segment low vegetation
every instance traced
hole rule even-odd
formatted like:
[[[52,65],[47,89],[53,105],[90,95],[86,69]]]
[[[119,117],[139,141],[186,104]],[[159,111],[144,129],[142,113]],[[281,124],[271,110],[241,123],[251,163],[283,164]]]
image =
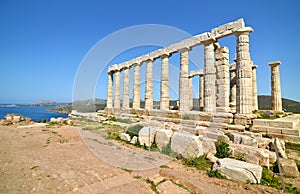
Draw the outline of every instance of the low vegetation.
[[[280,178],[270,170],[269,170],[265,167],[263,167],[261,183],[263,185],[269,186],[275,188],[279,190],[281,190],[283,189],[281,183]],[[300,193],[300,188],[295,187],[291,184],[290,183],[286,183],[285,186],[285,191],[289,193],[293,193],[298,194]]]
[[[223,140],[219,140],[216,145],[216,151],[217,151],[215,155],[218,158],[227,158],[231,157],[232,154],[230,148],[229,149],[229,144],[227,143]]]
[[[131,139],[133,136],[138,136],[139,131],[143,128],[143,125],[138,124],[128,127],[127,131],[125,132],[130,135]]]
[[[206,159],[205,155],[200,156],[195,158],[183,158],[183,164],[187,166],[193,167],[199,170],[210,170],[211,166],[212,165],[210,161]]]

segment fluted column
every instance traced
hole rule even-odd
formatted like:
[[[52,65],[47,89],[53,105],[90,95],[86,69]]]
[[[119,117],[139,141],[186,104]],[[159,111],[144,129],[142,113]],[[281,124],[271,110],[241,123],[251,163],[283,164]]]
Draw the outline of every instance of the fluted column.
[[[147,60],[146,63],[146,80],[145,97],[145,109],[148,110],[153,109],[153,61],[151,60]]]
[[[216,88],[215,84],[216,80],[216,72],[214,56],[214,50],[213,41],[209,41],[204,44],[204,105],[203,110],[206,112],[215,112],[216,110]]]
[[[229,87],[228,89],[229,81],[229,56],[229,52],[228,48],[223,46],[216,49],[216,76],[217,92],[216,97],[217,97],[216,101],[217,111],[220,112],[228,112],[230,111],[229,106]]]
[[[169,55],[163,55],[161,58],[162,61],[161,66],[161,74],[160,91],[160,110],[169,110]]]
[[[237,93],[236,88],[236,65],[235,63],[231,65],[230,70],[230,104],[231,110],[232,112],[236,112],[236,91]]]
[[[280,80],[280,76],[279,65],[282,63],[279,61],[275,61],[277,62],[270,62],[269,64],[271,67],[271,77],[272,95],[272,110],[277,111],[282,111],[282,106],[281,91]]]
[[[115,81],[114,96],[114,108],[115,108],[119,109],[120,107],[120,72],[118,69],[115,73]]]
[[[199,82],[200,80],[199,87],[200,85],[199,92],[199,107],[203,107],[204,105],[204,75],[200,75]]]
[[[249,33],[253,31],[251,27],[247,27],[245,28],[240,30],[236,33],[237,41],[237,50],[236,48],[237,54],[236,72],[237,74],[237,105],[236,110],[238,114],[248,114],[252,113],[253,105],[252,84],[252,66],[250,57],[249,46]]]
[[[180,51],[180,75],[179,94],[179,110],[182,111],[189,111],[190,103],[189,79],[189,75],[188,71],[189,67],[188,49],[184,49]]]
[[[140,107],[140,64],[135,64],[134,67],[134,86],[133,103],[133,109],[139,109]]]
[[[258,103],[257,88],[256,72],[256,70],[258,66],[256,65],[252,65],[252,82],[253,98],[253,110],[258,110]]]
[[[189,99],[190,104],[189,109],[192,110],[193,108],[193,85],[192,81],[193,77],[189,77],[189,91],[190,89],[189,93],[189,97],[190,101]]]
[[[112,98],[113,96],[113,73],[109,72],[108,75],[108,81],[107,96],[107,106],[105,107],[109,108],[113,108]]]
[[[129,85],[130,75],[130,71],[129,67],[125,67],[124,69],[124,73],[123,90],[122,107],[124,109],[128,109],[129,107],[130,100],[129,97],[130,83]]]

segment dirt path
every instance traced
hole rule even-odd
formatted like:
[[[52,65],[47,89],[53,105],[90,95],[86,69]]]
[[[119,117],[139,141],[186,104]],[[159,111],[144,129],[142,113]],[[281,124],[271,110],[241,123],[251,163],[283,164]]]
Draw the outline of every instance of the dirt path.
[[[111,193],[154,193],[153,189],[161,193],[189,193],[192,191],[199,193],[275,193],[279,191],[259,185],[251,185],[234,182],[233,181],[210,178],[203,172],[198,171],[192,168],[185,167],[178,162],[168,161],[168,158],[159,154],[125,146],[120,143],[105,139],[99,135],[90,132],[78,130],[77,128],[65,126],[58,128],[38,127],[30,128],[0,127],[0,193]],[[141,169],[132,171],[128,169]],[[159,167],[162,164],[166,164],[161,167]],[[148,169],[153,166],[157,167]]]

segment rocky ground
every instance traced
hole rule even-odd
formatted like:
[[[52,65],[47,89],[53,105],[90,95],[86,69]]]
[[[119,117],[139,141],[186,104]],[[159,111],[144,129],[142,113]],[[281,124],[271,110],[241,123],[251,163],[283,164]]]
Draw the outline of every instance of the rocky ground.
[[[84,131],[77,127],[66,126],[60,127],[34,126],[30,126],[21,128],[16,126],[0,127],[0,193],[118,193],[212,193],[279,193],[279,191],[272,188],[259,185],[244,184],[228,180],[213,178],[209,178],[204,171],[199,171],[193,168],[183,166],[180,161],[175,160],[171,160],[165,156],[155,152],[150,152],[122,143],[103,138],[100,134],[96,134],[88,131]]]

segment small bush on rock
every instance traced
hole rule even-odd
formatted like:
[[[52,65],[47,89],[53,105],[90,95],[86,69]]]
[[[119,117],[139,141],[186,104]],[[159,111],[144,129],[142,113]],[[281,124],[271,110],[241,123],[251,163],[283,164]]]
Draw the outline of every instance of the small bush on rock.
[[[231,157],[231,152],[229,146],[230,145],[223,140],[219,140],[216,145],[216,151],[217,151],[215,155],[218,158],[227,158]]]

